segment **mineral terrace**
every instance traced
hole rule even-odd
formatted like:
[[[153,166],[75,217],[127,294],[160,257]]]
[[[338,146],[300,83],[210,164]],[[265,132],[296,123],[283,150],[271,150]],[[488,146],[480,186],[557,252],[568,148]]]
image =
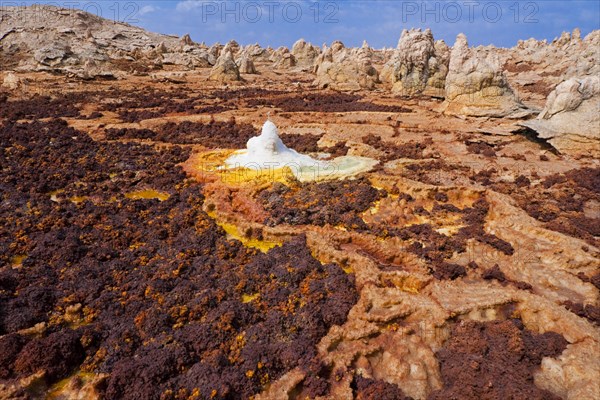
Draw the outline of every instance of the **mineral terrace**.
[[[396,49],[348,48],[338,41],[322,48],[300,40],[291,49],[196,43],[191,38],[160,35],[77,11],[45,7],[46,19],[32,18],[33,8],[5,8],[0,13],[0,392],[1,399],[579,399],[599,399],[600,357],[600,119],[600,30],[582,38],[578,31],[564,34],[552,42],[522,41],[515,48],[471,47],[463,34],[453,44],[435,40],[431,31],[403,31]],[[223,168],[225,161],[257,135],[269,115],[286,147],[325,163],[349,157],[376,160],[369,169],[347,176],[320,171],[311,179],[300,179],[289,169]]]

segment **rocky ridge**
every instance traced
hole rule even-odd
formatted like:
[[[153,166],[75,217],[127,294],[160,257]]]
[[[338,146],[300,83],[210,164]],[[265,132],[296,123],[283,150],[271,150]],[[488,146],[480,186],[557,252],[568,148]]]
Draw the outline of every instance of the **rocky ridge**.
[[[466,36],[460,34],[451,49],[442,40],[435,41],[431,30],[410,29],[402,32],[396,49],[373,50],[365,42],[361,48],[348,48],[338,41],[320,48],[300,39],[291,48],[262,48],[258,44],[243,46],[233,40],[224,45],[217,43],[210,47],[194,42],[189,35],[178,37],[153,33],[127,24],[109,21],[82,11],[62,9],[52,6],[32,6],[28,7],[3,7],[0,16],[0,50],[4,70],[13,72],[3,77],[3,86],[13,91],[22,86],[18,74],[33,71],[57,72],[83,79],[111,79],[152,74],[159,80],[181,83],[186,81],[185,72],[212,67],[209,79],[222,83],[242,81],[242,75],[258,75],[263,68],[314,73],[313,85],[320,88],[331,88],[344,91],[390,89],[393,94],[410,97],[422,95],[445,99],[439,112],[462,117],[499,118],[509,116],[517,121],[530,120],[546,105],[546,110],[535,120],[522,124],[560,151],[574,155],[586,155],[585,147],[598,148],[598,122],[594,115],[597,95],[588,93],[588,83],[582,86],[585,93],[577,95],[574,80],[585,82],[600,73],[600,31],[594,31],[582,39],[579,29],[564,33],[550,43],[531,39],[520,41],[512,50],[490,46],[469,47]],[[573,102],[581,101],[577,108],[552,112],[568,93],[573,93]]]

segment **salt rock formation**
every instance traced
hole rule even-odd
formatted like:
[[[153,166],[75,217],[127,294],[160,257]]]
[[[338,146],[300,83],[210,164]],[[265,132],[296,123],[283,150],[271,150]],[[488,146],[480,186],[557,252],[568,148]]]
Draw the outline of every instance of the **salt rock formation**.
[[[600,74],[600,30],[593,31],[583,39],[579,30],[575,29],[572,33],[565,32],[558,38],[552,41],[530,39],[519,41],[517,45],[509,49],[498,48],[494,50],[503,61],[505,74],[511,87],[519,94],[519,98],[524,104],[540,110],[544,108],[547,99],[551,92],[561,83],[571,78],[581,79],[582,77]]]
[[[249,52],[247,48],[241,51],[241,52],[236,62],[238,66],[240,73],[247,74],[256,74],[258,73],[256,69],[255,65]]]
[[[173,52],[162,54],[162,65],[173,65],[183,67],[190,70],[197,68],[206,68],[212,65],[209,60],[208,56],[206,53],[201,57],[198,56],[198,54],[189,53]]]
[[[189,68],[206,65],[208,57],[206,50],[201,48],[185,36],[181,39],[175,36],[157,34],[123,23],[108,20],[80,10],[38,5],[23,7],[7,6],[0,7],[0,58],[3,68],[10,68],[19,71],[53,71],[85,76],[95,73],[93,69],[84,70],[85,63],[91,61],[101,73],[109,72],[116,74],[123,69],[123,64],[134,62],[152,69],[161,64],[163,56],[170,63]]]
[[[571,34],[565,33],[550,43],[533,39],[521,41],[513,48],[506,50],[507,66],[515,66],[509,69],[509,73],[513,72],[514,76],[508,75],[512,84],[523,87],[527,92],[527,86],[533,87],[539,83],[545,90],[541,92],[543,102],[548,95],[550,91],[562,82],[571,78],[580,78],[586,76],[600,74],[600,30],[593,31],[582,40],[580,30],[576,29]]]
[[[279,137],[278,130],[275,124],[268,119],[263,126],[261,135],[249,139],[247,143],[247,149],[233,155],[225,161],[226,165],[230,167],[242,167],[255,170],[278,168],[282,168],[286,166],[293,166],[298,168],[319,166],[321,162],[288,148]]]
[[[429,59],[429,67],[427,83],[425,87],[424,94],[434,96],[445,95],[445,84],[449,66],[450,56],[450,49],[446,43],[442,40],[436,41],[434,46],[435,48],[434,52],[435,56]]]
[[[194,45],[194,43],[189,34],[185,34],[180,40],[183,45],[192,46]]]
[[[297,63],[296,59],[293,54],[292,55],[287,47],[282,46],[273,52],[269,59],[273,64],[273,68],[282,69],[287,69],[295,67]]]
[[[319,161],[287,147],[280,138],[276,125],[268,119],[263,126],[260,136],[250,138],[247,143],[247,149],[237,151],[224,162],[226,169],[244,168],[259,171],[263,170],[270,171],[285,168],[289,168],[296,178],[301,181],[308,181],[334,179],[349,177],[372,169],[379,161],[365,157],[349,156],[338,157],[330,161]]]
[[[245,50],[252,59],[254,61],[268,61],[270,55],[267,49],[263,48],[257,43],[253,45],[248,45]]]
[[[208,79],[212,81],[225,82],[237,81],[241,80],[239,68],[235,62],[232,55],[230,51],[226,51],[219,57],[214,67],[212,68]]]
[[[584,154],[600,157],[600,76],[590,76],[580,78],[571,78],[558,85],[548,98],[544,109],[537,119],[523,122],[522,124],[536,131],[540,138],[547,139],[550,144],[561,152],[574,155]]]
[[[66,66],[62,68],[62,72],[69,76],[85,80],[89,80],[97,78],[115,78],[121,75],[105,63],[100,63],[93,60],[85,60],[82,66]],[[141,73],[135,69],[129,72],[133,75],[140,75]]]
[[[272,49],[270,46],[266,49],[270,52],[270,56],[269,61],[273,62],[277,62],[283,55],[289,53],[289,49],[287,47],[283,46],[278,47],[277,49]]]
[[[384,67],[381,78],[392,83],[392,92],[401,93],[409,96],[424,92],[429,85],[431,90],[429,92],[435,95],[440,95],[444,89],[446,75],[448,71],[449,55],[449,50],[443,41],[434,44],[433,34],[430,29],[423,31],[419,29],[403,30],[396,50],[392,58]]]
[[[232,55],[236,55],[241,49],[240,45],[234,40],[229,40],[231,41],[227,42],[225,46],[223,47],[222,52],[231,51]]]
[[[320,49],[312,44],[308,43],[303,39],[300,39],[293,45],[291,53],[295,58],[298,66],[312,69],[315,61],[320,53]]]
[[[3,80],[2,87],[6,88],[10,90],[14,90],[20,87],[21,85],[21,79],[12,72],[7,72],[9,73],[5,76]]]
[[[350,90],[373,89],[379,81],[379,74],[372,64],[372,49],[364,45],[359,49],[346,49],[342,42],[337,41],[332,43],[331,48],[325,48],[323,52],[316,60],[314,71],[317,76],[313,84],[323,88],[329,87],[340,90]]]
[[[165,82],[179,84],[187,82],[187,78],[185,73],[176,71],[171,72],[167,72],[162,71],[150,74],[150,79],[155,82]]]
[[[271,55],[267,49],[263,48],[257,43],[241,47],[236,59],[240,59],[245,54],[253,63],[262,62],[268,62]]]
[[[282,55],[280,59],[275,62],[273,66],[275,68],[288,69],[296,66],[296,60],[294,56],[290,53],[286,53]]]
[[[522,106],[517,100],[502,71],[502,63],[499,56],[492,47],[469,48],[465,34],[459,34],[450,55],[449,69],[445,84],[445,99],[444,106],[446,114],[455,115],[496,117],[506,116],[519,110]]]
[[[368,43],[365,39],[362,45],[362,47],[367,47],[372,49],[372,51],[371,60],[373,64],[382,65],[387,63],[391,57],[393,51],[388,54],[388,53],[385,48],[378,50],[373,49]],[[380,75],[380,81],[381,79],[381,73]]]
[[[211,65],[215,65],[219,57],[224,46],[218,42],[214,44],[208,49],[208,61],[209,61]]]

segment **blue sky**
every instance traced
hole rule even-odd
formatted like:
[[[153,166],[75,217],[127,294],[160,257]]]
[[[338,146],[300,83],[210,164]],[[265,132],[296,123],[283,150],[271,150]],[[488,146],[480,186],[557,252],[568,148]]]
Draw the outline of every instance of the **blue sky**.
[[[340,39],[348,46],[359,46],[366,39],[372,47],[395,47],[402,29],[414,27],[431,28],[436,39],[443,39],[451,45],[460,31],[466,34],[471,45],[491,45],[511,47],[520,39],[534,38],[551,40],[563,31],[571,31],[578,26],[584,35],[600,27],[600,0],[568,1],[543,0],[537,1],[496,0],[432,1],[364,0],[313,1],[309,0],[226,0],[208,1],[204,0],[140,1],[0,1],[0,5],[46,3],[87,10],[107,18],[127,22],[155,32],[180,35],[187,33],[197,42],[204,41],[209,44],[235,39],[242,44],[258,43],[264,46],[290,46],[300,37],[319,45]]]

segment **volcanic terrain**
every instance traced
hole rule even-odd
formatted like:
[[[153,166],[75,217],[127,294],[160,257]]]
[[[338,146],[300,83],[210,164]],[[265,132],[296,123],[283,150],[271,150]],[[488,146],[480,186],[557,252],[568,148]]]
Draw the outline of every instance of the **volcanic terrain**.
[[[118,61],[112,52],[92,67],[83,65],[75,49],[56,62],[30,60],[14,35],[0,24],[3,87],[0,91],[0,398],[15,399],[508,399],[600,399],[600,170],[597,137],[592,134],[553,136],[540,127],[569,112],[577,119],[586,103],[598,100],[582,91],[580,105],[555,115],[545,99],[561,82],[599,68],[597,59],[575,71],[547,72],[555,67],[538,60],[546,45],[564,49],[562,61],[569,64],[575,46],[586,46],[600,35],[541,44],[523,43],[520,48],[488,50],[505,62],[495,76],[501,99],[481,105],[459,93],[451,102],[444,81],[462,73],[450,58],[440,94],[430,94],[438,69],[422,81],[416,72],[409,79],[389,71],[402,54],[365,48],[346,51],[336,43],[324,50],[317,48],[307,69],[307,44],[262,53],[231,43],[213,50],[183,39],[149,38],[166,46],[191,47]],[[365,157],[379,161],[370,171],[347,177],[323,174],[302,183],[288,170],[223,169],[224,161],[258,132],[269,114],[286,146],[324,161],[343,156]],[[250,60],[259,74],[237,72],[241,80],[224,78],[230,67],[228,52],[235,61]],[[74,35],[89,43],[108,28],[94,18],[92,33],[75,29]],[[359,87],[346,88],[340,81],[342,74],[361,76]],[[371,82],[372,72],[358,61],[368,58],[378,77]],[[19,38],[26,42],[29,26],[24,23]],[[62,12],[61,16],[77,22],[83,17]],[[405,92],[410,79],[423,83]],[[10,23],[20,16],[9,9]],[[453,51],[465,45],[459,37]]]

